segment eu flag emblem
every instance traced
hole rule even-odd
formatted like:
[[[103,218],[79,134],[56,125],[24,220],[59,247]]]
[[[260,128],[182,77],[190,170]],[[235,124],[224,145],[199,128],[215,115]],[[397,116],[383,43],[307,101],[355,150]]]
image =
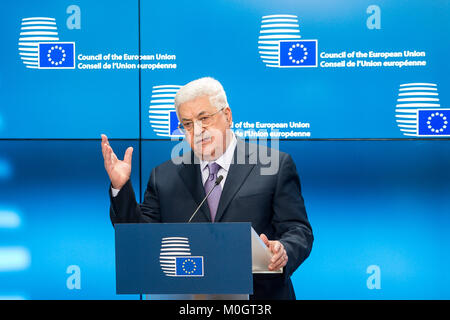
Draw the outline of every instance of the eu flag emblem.
[[[75,42],[48,42],[42,43],[38,43],[38,69],[75,69]]]
[[[169,114],[169,130],[170,136],[182,136],[184,135],[179,128],[178,128],[180,124],[175,110],[171,110]]]
[[[176,276],[184,276],[188,277],[193,276],[201,277],[204,276],[203,263],[203,257],[201,256],[186,256],[184,257],[176,257]]]
[[[317,54],[318,50],[317,45],[317,40],[298,40],[294,41],[279,41],[279,67],[317,67]]]
[[[450,109],[442,109],[417,109],[418,129],[418,136],[440,136],[438,137],[446,136],[450,136],[449,120],[450,118]]]

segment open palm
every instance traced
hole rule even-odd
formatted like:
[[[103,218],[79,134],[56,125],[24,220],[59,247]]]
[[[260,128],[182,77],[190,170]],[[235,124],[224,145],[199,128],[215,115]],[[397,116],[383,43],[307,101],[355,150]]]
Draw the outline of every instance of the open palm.
[[[123,160],[119,160],[113,151],[109,144],[108,139],[106,135],[102,134],[102,140],[101,144],[104,161],[104,165],[112,184],[113,188],[117,189],[121,189],[125,183],[129,180],[131,173],[131,165],[133,148],[131,147],[127,148]]]

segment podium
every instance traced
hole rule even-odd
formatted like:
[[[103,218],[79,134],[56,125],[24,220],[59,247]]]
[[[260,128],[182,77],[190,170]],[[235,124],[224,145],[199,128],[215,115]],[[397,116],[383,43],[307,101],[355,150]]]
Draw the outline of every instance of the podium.
[[[253,293],[253,280],[252,273],[266,273],[271,254],[249,223],[149,223],[127,224],[115,224],[116,284],[116,294],[145,294],[151,299],[248,299],[248,295]]]

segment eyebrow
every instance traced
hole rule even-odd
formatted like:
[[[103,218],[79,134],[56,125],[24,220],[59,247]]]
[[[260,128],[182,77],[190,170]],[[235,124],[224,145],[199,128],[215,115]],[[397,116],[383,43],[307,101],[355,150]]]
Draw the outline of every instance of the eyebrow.
[[[205,114],[209,114],[205,111],[201,111],[198,115],[197,113],[197,118],[202,115]]]
[[[196,117],[198,118],[199,117],[205,114],[208,114],[208,112],[204,111],[200,111],[202,112],[198,113]],[[192,119],[187,118],[183,118],[180,120],[185,121],[192,121]]]

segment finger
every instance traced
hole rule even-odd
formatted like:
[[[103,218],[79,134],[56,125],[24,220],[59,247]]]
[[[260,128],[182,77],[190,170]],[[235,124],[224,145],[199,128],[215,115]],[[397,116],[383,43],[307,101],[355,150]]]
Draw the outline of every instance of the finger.
[[[276,270],[277,270],[284,267],[287,263],[287,259],[280,259],[278,263],[272,264],[269,266],[269,270],[273,271]]]
[[[111,152],[107,146],[105,144],[104,149],[104,164],[107,169],[111,166],[112,162],[111,159]]]
[[[274,262],[272,262],[269,266],[269,270],[276,270],[280,268],[285,266],[287,263],[288,259],[287,254],[283,254],[279,259]]]
[[[278,253],[280,251],[281,247],[281,243],[279,241],[275,241],[273,244],[272,251],[274,253]]]
[[[112,148],[109,145],[108,148],[110,152],[110,157],[113,164],[117,162],[118,160],[118,159]]]
[[[102,141],[102,146],[105,145],[105,146],[109,146],[109,142],[107,136],[103,134],[101,135]]]
[[[112,168],[112,167],[117,160],[117,158],[112,149],[110,146],[106,146],[105,167],[106,165],[107,170]]]
[[[110,157],[110,152],[109,147],[105,144],[104,143],[102,149],[104,149],[104,156],[105,162],[109,160],[110,160],[111,156]]]
[[[279,260],[284,258],[286,255],[286,251],[283,250],[276,254],[274,254],[270,260],[271,263],[278,263]]]
[[[284,250],[284,249],[283,245],[278,241],[269,241],[270,243],[270,248],[269,246],[270,251],[274,254],[277,254]],[[281,250],[282,248],[283,250]]]
[[[109,160],[111,157],[109,153],[108,152],[108,148],[110,147],[108,139],[106,135],[102,134],[101,137],[102,137],[102,141],[101,146],[102,144],[102,150],[103,156],[105,160],[105,166],[106,164],[106,160]]]
[[[271,259],[271,263],[274,264],[272,263],[277,263],[285,254],[286,253],[285,250],[280,250],[280,251],[273,255]]]
[[[271,261],[272,263],[276,261],[281,258],[284,254],[284,251],[280,251],[276,253],[272,256]]]
[[[124,162],[129,163],[127,164],[131,165],[133,149],[132,147],[128,147],[125,153],[124,158]]]
[[[265,234],[261,234],[260,237],[263,241],[267,247],[270,247],[270,244],[268,239],[266,235]]]
[[[103,157],[105,157],[106,147],[107,143],[107,139],[106,135],[102,134],[101,137],[101,145]]]

